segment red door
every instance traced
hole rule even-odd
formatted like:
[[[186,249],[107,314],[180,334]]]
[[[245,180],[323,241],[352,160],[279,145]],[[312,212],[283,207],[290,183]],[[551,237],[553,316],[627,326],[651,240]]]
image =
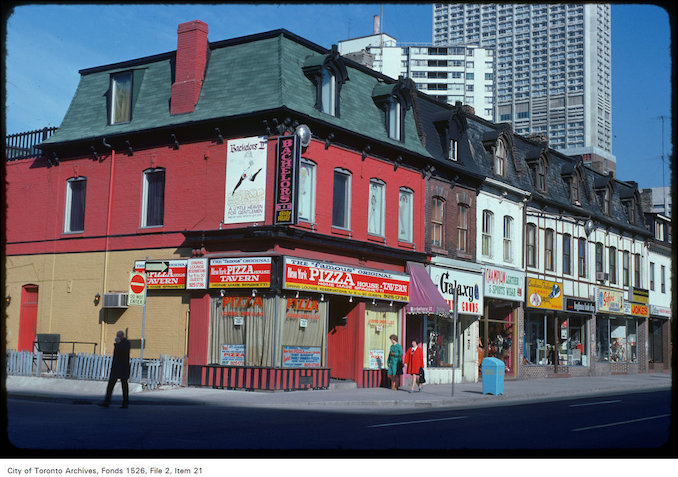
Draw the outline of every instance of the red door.
[[[20,351],[32,351],[36,333],[37,323],[38,289],[37,285],[25,285],[22,289],[17,350]]]

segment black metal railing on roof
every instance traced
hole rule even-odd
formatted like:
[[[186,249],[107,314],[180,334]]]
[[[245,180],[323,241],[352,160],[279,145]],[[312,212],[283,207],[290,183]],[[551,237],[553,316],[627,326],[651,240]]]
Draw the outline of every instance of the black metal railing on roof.
[[[10,161],[35,157],[40,156],[40,149],[36,147],[39,144],[54,134],[58,127],[47,127],[38,130],[8,135],[6,137],[6,160]]]

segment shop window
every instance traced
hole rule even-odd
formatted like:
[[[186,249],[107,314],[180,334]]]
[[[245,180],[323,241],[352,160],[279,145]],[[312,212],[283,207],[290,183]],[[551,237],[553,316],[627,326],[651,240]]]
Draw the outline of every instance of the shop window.
[[[536,225],[532,224],[527,224],[526,229],[526,243],[527,267],[536,267],[537,265],[536,256],[537,252],[536,247]]]
[[[164,218],[165,169],[152,169],[144,171],[143,190],[142,215],[141,226],[145,227],[162,226]]]
[[[483,210],[482,215],[482,237],[481,252],[484,257],[492,258],[493,254],[492,248],[492,239],[493,227],[494,215],[491,211],[487,210]]]
[[[412,220],[413,214],[413,191],[406,188],[400,188],[399,193],[399,224],[398,231],[399,229],[398,237],[400,241],[407,242],[413,242],[413,224]]]
[[[616,267],[617,249],[614,247],[609,247],[609,280],[611,284],[617,284]]]
[[[586,277],[587,273],[586,272],[586,248],[587,242],[585,238],[578,238],[578,277]]]
[[[504,216],[503,244],[503,258],[505,262],[512,262],[513,259],[512,254],[512,243],[513,221],[513,217],[506,215],[508,216]]]
[[[560,318],[558,320],[559,327],[558,332],[558,352],[559,364],[566,364],[569,366],[588,365],[587,344],[587,326],[586,328],[587,319],[582,317],[569,317],[564,319]]]
[[[640,254],[634,254],[634,283],[633,287],[640,288],[641,284],[641,265]]]
[[[269,299],[273,301],[277,300],[277,316],[283,317],[280,333],[280,343],[276,345],[275,356],[275,366],[282,367],[320,367],[324,365],[327,331],[326,327],[328,302],[310,298],[295,298],[283,296]],[[258,337],[263,341],[265,336]]]
[[[622,272],[623,286],[625,287],[629,286],[630,280],[630,251],[623,251]]]
[[[609,361],[610,357],[610,334],[609,326],[610,322],[609,318],[601,316],[597,316],[596,321],[596,356],[599,361]]]
[[[554,269],[554,233],[553,229],[545,229],[545,242],[544,246],[545,260],[545,266],[546,270],[553,271]]]
[[[394,334],[398,335],[398,313],[387,305],[372,305],[365,308],[365,339],[363,368],[376,369],[381,369],[386,367],[388,354],[391,344],[389,337]]]
[[[451,367],[454,359],[454,342],[453,321],[448,318],[437,316],[430,316],[426,322],[427,356],[427,361],[426,365],[429,367]]]
[[[132,81],[133,75],[131,71],[112,75],[110,79],[110,96],[109,119],[109,125],[124,123],[131,121],[132,101]]]
[[[433,246],[441,247],[443,246],[444,222],[444,200],[439,197],[433,197],[432,201],[431,220],[431,241]]]
[[[300,166],[299,183],[299,220],[311,223],[315,223],[316,171],[316,163],[302,157]]]
[[[351,180],[351,176],[350,172],[340,169],[334,169],[334,175],[333,198],[332,221],[333,226],[345,229],[350,229],[350,202]]]
[[[482,318],[478,354],[478,362],[480,366],[484,357],[491,357],[499,359],[503,361],[505,365],[505,374],[510,375],[514,374],[514,364],[516,360],[517,345],[514,342],[515,323],[513,309],[511,304],[489,301],[487,308],[487,317]]]
[[[649,326],[648,353],[648,358],[650,363],[663,363],[663,320],[649,319]]]
[[[636,320],[623,318],[610,318],[606,316],[598,316],[596,320],[596,343],[598,358],[600,361],[637,363],[637,325]]]
[[[385,235],[384,230],[385,226],[384,222],[385,208],[385,183],[378,179],[371,179],[369,185],[369,196],[368,219],[368,233],[374,235],[382,237]]]
[[[457,250],[461,252],[468,252],[468,223],[469,205],[459,203],[458,206],[458,216],[457,229],[458,235],[457,240]]]
[[[563,273],[568,275],[572,275],[572,259],[571,252],[572,238],[570,234],[563,234]]]
[[[87,180],[82,177],[69,179],[67,182],[65,210],[64,225],[64,232],[69,233],[80,232],[84,231],[85,207],[86,186]]]

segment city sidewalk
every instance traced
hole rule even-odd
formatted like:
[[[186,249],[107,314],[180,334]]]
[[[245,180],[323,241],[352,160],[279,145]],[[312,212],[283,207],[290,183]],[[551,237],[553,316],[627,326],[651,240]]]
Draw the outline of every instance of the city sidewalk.
[[[481,407],[490,405],[523,403],[556,399],[606,395],[626,391],[636,392],[671,389],[672,375],[664,373],[620,375],[592,377],[548,378],[524,380],[505,380],[503,387],[503,395],[483,394],[483,382],[472,383],[424,385],[422,392],[409,393],[407,389],[396,391],[384,388],[339,388],[324,390],[280,391],[274,392],[233,390],[190,387],[173,387],[143,391],[140,384],[130,383],[130,406],[147,405],[177,406],[184,405],[244,407],[262,407],[286,409],[365,410],[379,409],[383,411],[448,407]],[[107,382],[84,381],[52,378],[8,376],[5,388],[8,398],[25,399],[82,404],[96,404],[102,401]],[[113,404],[121,402],[120,383],[113,392]]]

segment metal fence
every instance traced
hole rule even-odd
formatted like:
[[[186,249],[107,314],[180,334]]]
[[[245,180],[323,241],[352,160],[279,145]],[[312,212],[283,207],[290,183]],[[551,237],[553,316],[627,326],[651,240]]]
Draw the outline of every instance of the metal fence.
[[[58,128],[56,127],[47,127],[38,130],[8,135],[6,137],[6,160],[10,161],[28,158],[39,157],[41,150],[36,146],[41,143],[53,135]]]
[[[130,382],[141,383],[145,388],[154,389],[162,385],[172,385],[181,386],[183,382],[184,368],[184,359],[165,355],[161,355],[158,359],[146,359],[130,358]],[[52,375],[58,378],[84,380],[106,381],[109,379],[112,360],[112,356],[84,353],[58,353],[54,361],[56,365]],[[6,370],[7,375],[22,376],[39,376],[43,374],[42,369],[43,353],[38,352],[7,350]]]

